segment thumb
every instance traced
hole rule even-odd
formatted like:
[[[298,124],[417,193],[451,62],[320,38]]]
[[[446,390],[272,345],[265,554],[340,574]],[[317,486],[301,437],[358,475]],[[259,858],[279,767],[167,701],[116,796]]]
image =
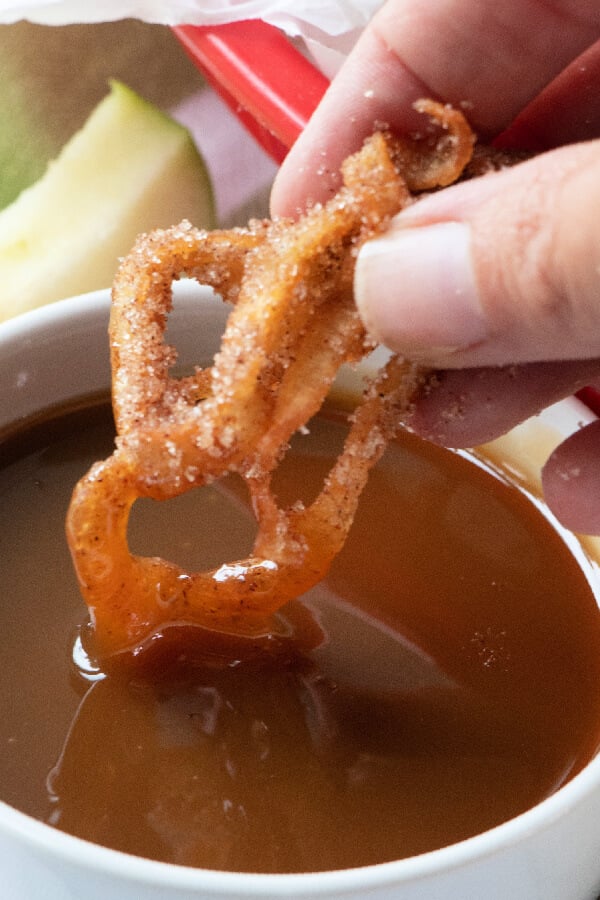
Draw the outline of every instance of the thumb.
[[[367,243],[359,252],[355,275],[355,299],[369,332],[396,351],[439,368],[452,368],[600,356],[600,140],[561,148],[502,171],[456,185],[423,198],[398,215],[385,235]]]

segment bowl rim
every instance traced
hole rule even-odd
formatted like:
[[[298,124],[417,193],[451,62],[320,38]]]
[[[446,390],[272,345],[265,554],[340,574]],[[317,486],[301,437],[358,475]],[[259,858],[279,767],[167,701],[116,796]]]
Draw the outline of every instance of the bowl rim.
[[[409,858],[367,866],[331,871],[282,874],[237,873],[188,867],[139,857],[98,845],[63,832],[22,812],[0,800],[0,834],[23,841],[43,855],[56,857],[78,869],[86,869],[138,884],[171,889],[211,890],[216,895],[291,897],[317,889],[322,895],[333,895],[341,891],[352,893],[420,880],[474,863],[508,850],[535,834],[542,833],[595,792],[600,792],[600,752],[583,769],[551,795],[523,813],[486,831],[454,844]],[[42,338],[48,326],[56,327],[70,320],[92,321],[109,314],[110,290],[100,290],[53,303],[0,323],[0,353],[4,346],[18,342],[30,346],[35,337]],[[182,281],[176,287],[175,296],[202,308],[213,302],[213,292]],[[573,398],[562,403],[568,405],[567,414],[573,425],[581,421],[583,405]]]

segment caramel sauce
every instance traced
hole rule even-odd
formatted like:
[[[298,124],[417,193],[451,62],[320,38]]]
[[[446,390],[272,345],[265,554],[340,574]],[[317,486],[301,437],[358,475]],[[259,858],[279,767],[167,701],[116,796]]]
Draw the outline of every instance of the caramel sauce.
[[[583,566],[531,501],[521,492],[472,461],[405,436],[392,447],[371,476],[346,546],[323,583],[281,613],[274,631],[245,646],[192,628],[167,630],[137,656],[118,658],[101,670],[94,665],[85,617],[64,537],[64,517],[73,486],[92,461],[111,452],[112,427],[106,406],[62,414],[8,438],[0,445],[0,542],[2,559],[0,741],[0,799],[60,829],[126,852],[187,865],[236,871],[293,872],[357,866],[405,857],[461,840],[519,814],[560,787],[594,755],[600,742],[600,614]],[[253,540],[253,522],[242,483],[232,479],[162,504],[140,501],[134,510],[129,537],[135,553],[160,554],[187,567],[206,567],[245,555]],[[337,418],[323,416],[296,438],[277,482],[281,500],[312,499],[338,450],[345,427]]]

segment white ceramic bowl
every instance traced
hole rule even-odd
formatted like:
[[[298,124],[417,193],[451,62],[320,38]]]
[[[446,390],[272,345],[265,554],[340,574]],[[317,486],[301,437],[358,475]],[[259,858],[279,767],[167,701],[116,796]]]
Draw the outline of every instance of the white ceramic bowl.
[[[600,755],[558,792],[529,811],[485,833],[452,846],[406,860],[352,870],[300,875],[245,875],[190,869],[128,856],[71,837],[0,803],[0,896],[14,900],[144,900],[150,898],[181,900],[252,898],[320,898],[390,900],[596,900],[600,892]],[[0,428],[59,402],[106,389],[109,383],[107,328],[108,292],[99,292],[48,306],[0,325]],[[177,344],[182,362],[207,363],[217,346],[226,310],[207,290],[185,283],[177,289],[177,305],[169,326],[170,338]],[[560,434],[575,428],[587,412],[573,400],[550,411],[541,422],[527,424],[495,448],[529,471],[534,482],[541,458]]]

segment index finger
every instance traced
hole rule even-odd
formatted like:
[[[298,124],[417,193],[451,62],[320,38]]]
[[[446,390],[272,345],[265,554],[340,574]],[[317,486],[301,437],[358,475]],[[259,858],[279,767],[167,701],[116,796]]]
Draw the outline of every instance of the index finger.
[[[272,195],[272,206],[274,214],[294,214],[308,202],[325,200],[337,189],[339,165],[382,122],[400,134],[421,127],[412,110],[412,103],[421,96],[433,97],[463,108],[478,134],[488,138],[504,129],[524,106],[600,35],[600,6],[593,0],[563,0],[550,4],[534,0],[507,0],[499,5],[495,0],[430,0],[426,5],[409,0],[388,0],[370,23],[330,87],[306,129],[289,154],[277,178]]]

